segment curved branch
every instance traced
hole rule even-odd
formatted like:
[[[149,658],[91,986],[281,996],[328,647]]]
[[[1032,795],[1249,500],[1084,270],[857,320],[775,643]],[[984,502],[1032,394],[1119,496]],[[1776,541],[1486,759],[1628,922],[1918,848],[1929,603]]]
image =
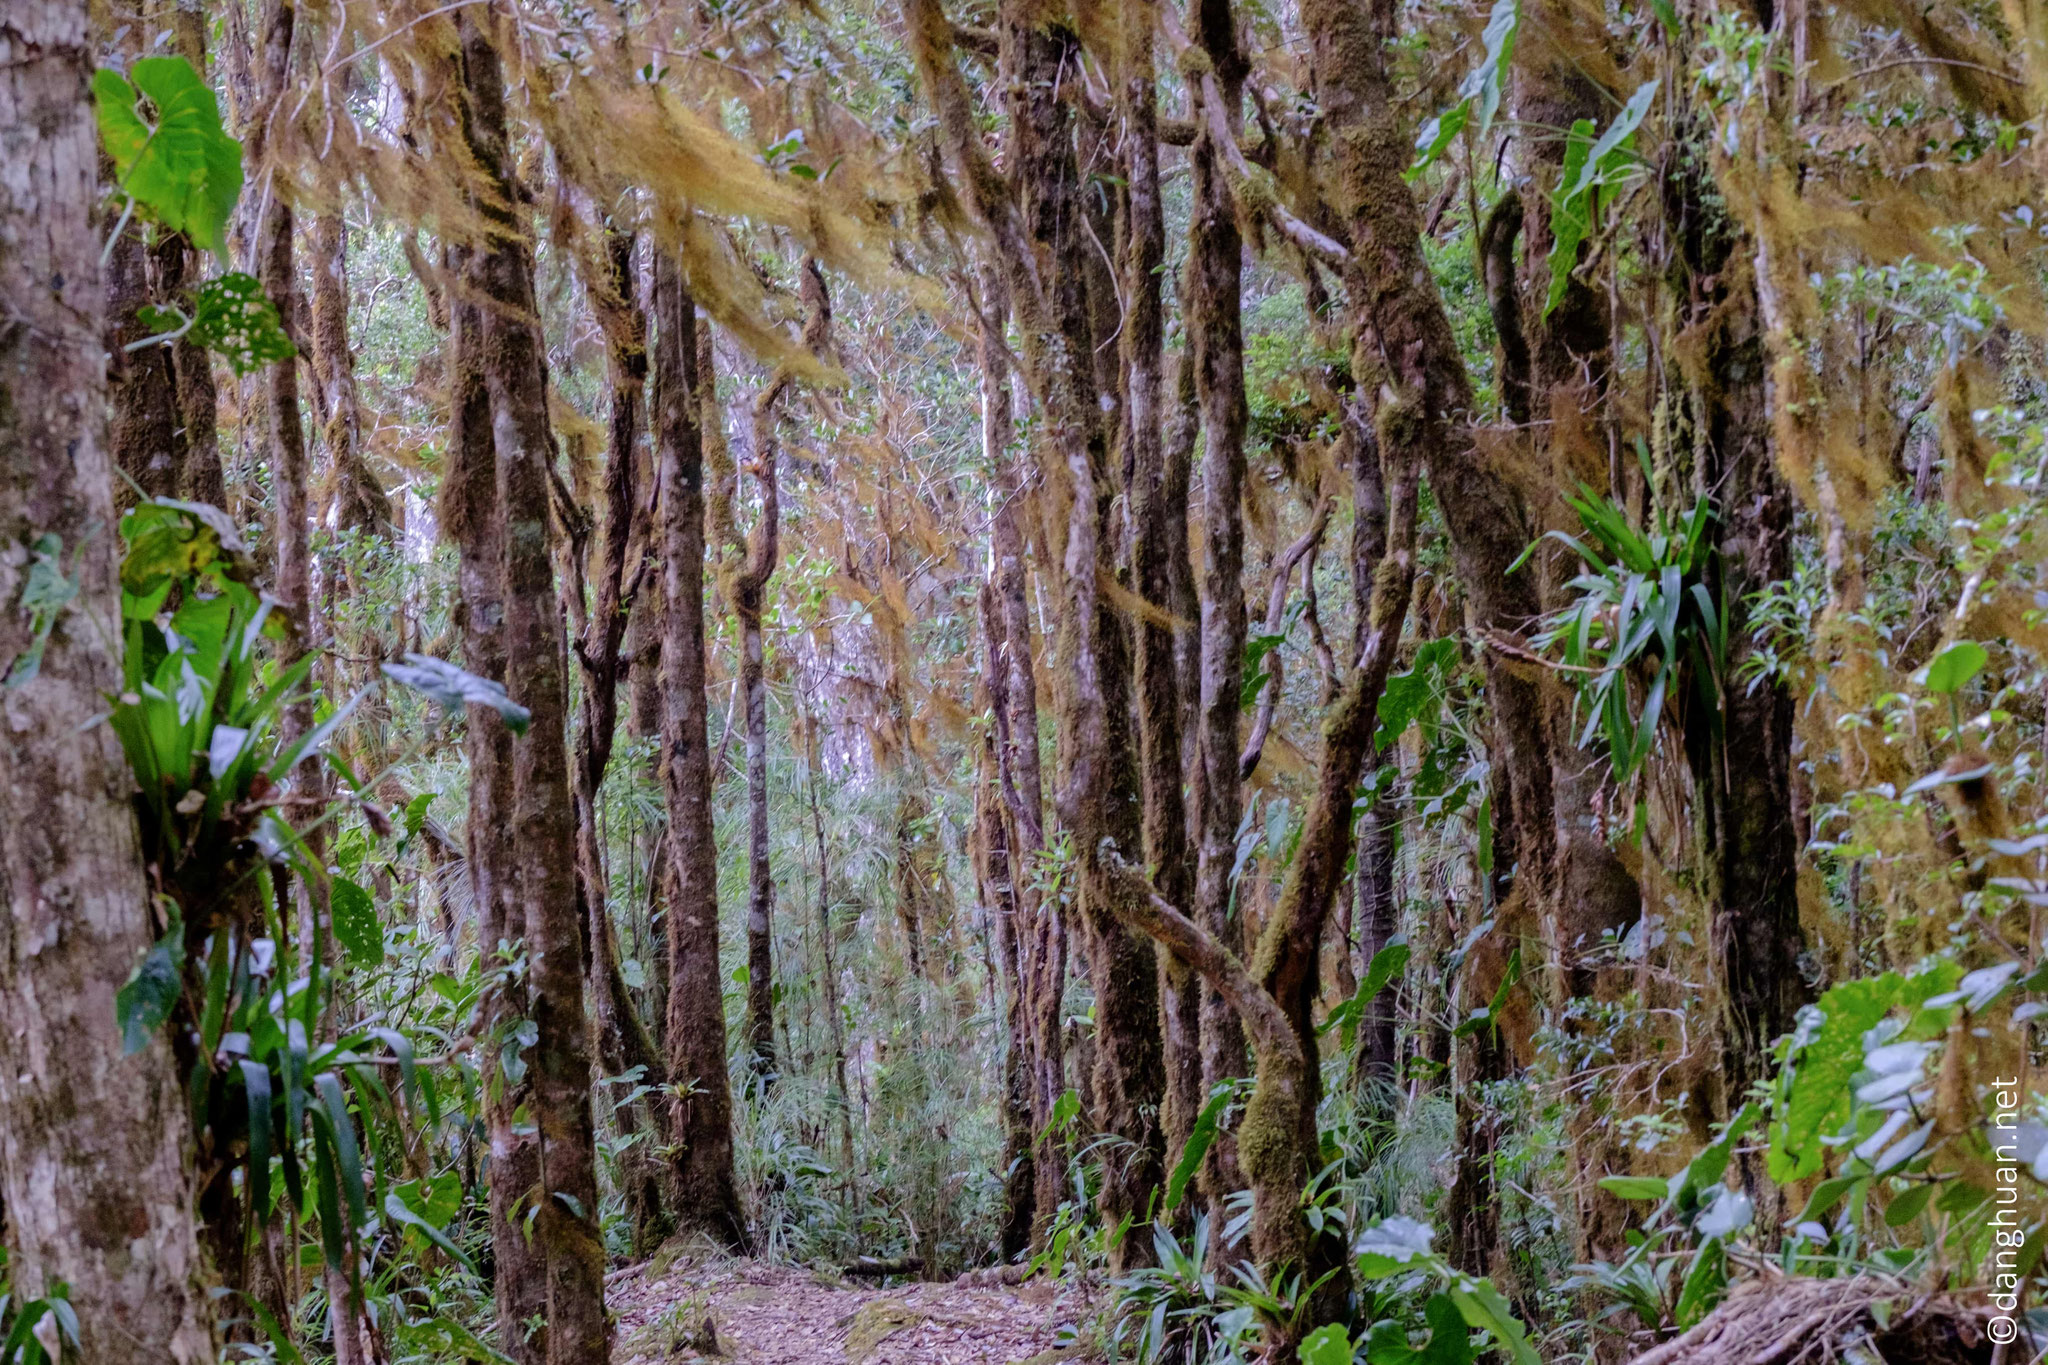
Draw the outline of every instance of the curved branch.
[[[1276,559],[1272,569],[1264,631],[1267,636],[1278,635],[1283,625],[1288,585],[1295,567],[1319,541],[1327,525],[1334,501],[1326,496],[1319,505],[1309,528]],[[1251,735],[1239,759],[1239,781],[1248,780],[1256,769],[1271,728],[1284,676],[1279,649],[1275,648],[1268,653],[1267,679],[1261,690],[1258,710]]]
[[[1159,895],[1146,874],[1125,860],[1108,839],[1098,847],[1098,863],[1121,894],[1113,899],[1116,913],[1161,944],[1218,991],[1237,1013],[1261,1056],[1272,1056],[1284,1065],[1299,1068],[1304,1062],[1304,1051],[1278,1002],[1254,980],[1245,966],[1227,947]]]

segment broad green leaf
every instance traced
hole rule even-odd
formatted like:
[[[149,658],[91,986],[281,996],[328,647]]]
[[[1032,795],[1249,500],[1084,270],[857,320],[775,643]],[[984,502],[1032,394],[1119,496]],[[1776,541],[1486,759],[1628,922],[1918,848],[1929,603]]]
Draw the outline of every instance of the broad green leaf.
[[[1514,1365],[1543,1365],[1528,1337],[1525,1327],[1502,1295],[1488,1279],[1456,1275],[1446,1291],[1469,1326],[1489,1332]]]
[[[1594,123],[1580,118],[1571,128],[1558,186],[1552,197],[1552,248],[1549,256],[1550,282],[1543,313],[1546,318],[1564,298],[1581,243],[1592,230],[1594,213],[1629,162],[1626,145],[1646,115],[1659,84],[1653,79],[1638,88],[1606,131],[1594,140]]]
[[[495,709],[515,734],[524,734],[532,718],[527,708],[512,702],[502,684],[477,676],[447,662],[415,653],[406,653],[404,664],[385,664],[382,671],[394,681],[422,692],[448,711],[460,710],[471,703]]]
[[[1913,1008],[1953,987],[1962,974],[1956,964],[1945,962],[1910,978],[1891,972],[1841,983],[1824,994],[1802,1017],[1779,1080],[1780,1092],[1770,1130],[1768,1174],[1781,1185],[1819,1172],[1825,1152],[1819,1137],[1838,1129],[1848,1117],[1853,1100],[1851,1081],[1864,1064],[1863,1036],[1894,1008]]]
[[[144,1049],[167,1020],[180,994],[180,975],[184,959],[184,932],[182,924],[175,923],[149,948],[125,984],[115,993],[116,1018],[122,1030],[124,1054],[132,1055]]]
[[[1550,281],[1542,316],[1547,317],[1563,298],[1569,286],[1571,272],[1577,264],[1578,249],[1590,230],[1590,212],[1586,206],[1583,185],[1595,128],[1591,120],[1578,119],[1569,131],[1559,184],[1552,196],[1551,234],[1552,242],[1548,258]],[[1592,554],[1581,556],[1592,561]]]
[[[1518,0],[1495,0],[1482,36],[1483,51],[1480,61],[1460,85],[1457,102],[1425,124],[1417,139],[1418,158],[1404,174],[1410,183],[1438,159],[1477,113],[1476,135],[1485,137],[1500,106],[1503,82],[1510,65],[1520,16]]]
[[[283,327],[278,310],[254,276],[235,271],[202,284],[194,294],[194,310],[189,320],[177,309],[153,307],[142,310],[144,324],[168,335],[182,330],[191,342],[222,355],[237,375],[246,375],[270,363],[292,358],[298,352]]]
[[[418,1231],[430,1241],[466,1268],[473,1275],[481,1274],[464,1251],[445,1235],[441,1228],[411,1207],[396,1191],[386,1196],[383,1212],[395,1222]]]
[[[1884,1219],[1887,1226],[1895,1227],[1903,1226],[1915,1220],[1927,1206],[1937,1187],[1933,1182],[1921,1182],[1916,1184],[1895,1198],[1886,1209]]]
[[[1318,1328],[1303,1339],[1298,1349],[1298,1357],[1302,1365],[1352,1365],[1352,1348],[1347,1331],[1343,1326],[1333,1324]]]
[[[348,878],[337,875],[330,882],[330,916],[334,937],[356,966],[373,967],[382,962],[385,953],[381,929],[373,899],[367,890]]]
[[[126,75],[108,68],[96,72],[93,85],[99,130],[120,188],[154,219],[218,255],[225,253],[222,234],[242,187],[242,145],[223,130],[216,97],[183,57],[146,57],[134,62]]]
[[[1388,747],[1418,721],[1428,724],[1440,709],[1444,678],[1457,663],[1456,640],[1445,638],[1426,642],[1419,647],[1411,668],[1388,678],[1377,707],[1376,745],[1383,749]]]
[[[1962,641],[1943,651],[1926,668],[1925,687],[1936,695],[1953,695],[1974,678],[1988,663],[1988,653],[1982,645],[1972,641]]]
[[[1435,1260],[1430,1245],[1434,1233],[1428,1226],[1406,1216],[1395,1216],[1383,1220],[1367,1230],[1353,1247],[1360,1279],[1368,1280],[1380,1279]]]

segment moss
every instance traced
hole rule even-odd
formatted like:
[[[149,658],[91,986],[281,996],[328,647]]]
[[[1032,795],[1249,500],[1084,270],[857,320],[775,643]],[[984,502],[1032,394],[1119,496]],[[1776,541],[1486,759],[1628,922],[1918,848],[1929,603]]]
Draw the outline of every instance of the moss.
[[[898,1299],[879,1299],[863,1305],[854,1315],[848,1327],[843,1349],[848,1365],[862,1365],[887,1338],[924,1320],[928,1316]]]

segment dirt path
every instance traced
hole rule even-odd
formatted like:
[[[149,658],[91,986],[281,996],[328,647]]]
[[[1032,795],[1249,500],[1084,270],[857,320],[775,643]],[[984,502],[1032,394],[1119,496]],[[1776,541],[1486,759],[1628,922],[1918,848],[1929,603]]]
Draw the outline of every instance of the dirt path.
[[[893,1288],[876,1288],[824,1274],[742,1260],[651,1262],[616,1273],[607,1289],[620,1321],[616,1365],[665,1365],[669,1362],[716,1361],[737,1365],[1047,1365],[1084,1359],[1079,1354],[1056,1350],[1060,1326],[1081,1318],[1085,1310],[1073,1293],[1045,1283],[989,1287],[923,1283]],[[702,1329],[707,1318],[715,1335],[715,1348]]]

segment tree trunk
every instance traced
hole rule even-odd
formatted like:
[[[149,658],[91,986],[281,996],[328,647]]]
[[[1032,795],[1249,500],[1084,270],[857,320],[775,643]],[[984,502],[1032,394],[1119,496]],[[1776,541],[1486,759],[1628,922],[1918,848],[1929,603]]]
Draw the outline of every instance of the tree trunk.
[[[1131,584],[1147,602],[1171,611],[1173,599],[1174,520],[1180,519],[1184,534],[1184,501],[1170,504],[1162,406],[1164,221],[1160,197],[1153,43],[1157,17],[1153,0],[1135,0],[1124,7],[1122,102],[1128,225],[1122,289],[1127,302],[1122,334],[1126,417],[1131,475]],[[1195,871],[1183,798],[1182,706],[1173,626],[1149,617],[1135,623],[1144,861],[1162,897],[1174,905],[1191,904]],[[1161,1120],[1169,1154],[1184,1147],[1203,1100],[1200,1036],[1201,982],[1187,965],[1163,950],[1158,954],[1166,1084]]]
[[[772,570],[777,517],[772,445],[757,449],[763,493],[762,520],[756,530],[756,554],[762,545],[769,547],[759,582],[750,568],[743,577],[735,605],[741,628],[740,685],[745,709],[749,887],[746,926],[748,967],[745,1033],[754,1080],[765,1092],[778,1071],[774,1030],[773,914],[776,894],[771,865],[768,815],[766,691],[762,621],[766,574]],[[759,424],[764,436],[770,419]]]
[[[1387,17],[1338,0],[1305,0],[1301,16],[1310,41],[1310,64],[1331,150],[1332,200],[1352,247],[1345,278],[1354,322],[1352,356],[1356,401],[1375,409],[1369,436],[1357,410],[1351,416],[1359,440],[1377,445],[1386,480],[1390,528],[1401,523],[1402,484],[1425,468],[1451,531],[1459,579],[1472,595],[1475,617],[1485,626],[1514,630],[1537,615],[1526,581],[1506,572],[1529,538],[1519,500],[1500,474],[1486,464],[1470,439],[1471,387],[1422,252],[1414,200],[1400,178],[1410,154],[1389,89],[1382,51],[1391,34]],[[1497,727],[1493,771],[1507,779],[1495,793],[1494,809],[1511,811],[1518,837],[1530,828],[1532,809],[1548,816],[1548,756],[1542,742],[1542,713],[1535,687],[1490,659],[1488,689]],[[1486,1273],[1497,1250],[1498,1213],[1490,1196],[1491,1149],[1461,1111],[1459,1175],[1449,1201],[1453,1254],[1471,1272]],[[1487,955],[1525,932],[1525,902],[1498,907],[1498,923],[1467,967],[1467,988],[1490,995],[1507,965],[1508,954]],[[1368,635],[1383,629],[1382,603],[1392,607],[1389,577],[1411,574],[1398,534],[1389,533],[1387,555],[1377,565]],[[1329,775],[1340,729],[1334,717],[1326,726],[1325,775]],[[1302,853],[1289,880],[1304,874]],[[1525,798],[1520,783],[1539,783]]]
[[[717,866],[711,806],[712,787],[706,718],[704,600],[705,535],[703,461],[698,414],[697,319],[677,261],[669,250],[656,250],[654,283],[654,433],[660,487],[663,587],[668,612],[662,646],[663,735],[662,760],[670,826],[671,902],[667,913],[670,966],[668,1039],[678,1223],[737,1249],[747,1242],[733,1168],[732,1104],[726,1070],[726,1033],[718,943]]]
[[[0,702],[14,776],[0,800],[0,1193],[8,1223],[9,1274],[18,1305],[67,1284],[86,1361],[139,1359],[205,1365],[215,1358],[203,1263],[193,1227],[189,1124],[169,1047],[160,1036],[126,1056],[115,1020],[114,995],[156,936],[128,798],[132,778],[110,727],[94,721],[119,681],[117,556],[101,327],[106,302],[98,265],[95,125],[87,88],[94,63],[84,3],[23,0],[0,28],[0,200],[0,296],[8,299],[9,323],[0,333],[0,545],[0,656],[9,674]],[[22,663],[39,630],[33,615],[14,608],[37,564],[71,577],[77,593],[56,619],[33,677]]]
[[[665,1067],[631,999],[622,974],[598,819],[598,798],[617,732],[619,683],[626,665],[622,653],[631,621],[644,609],[638,593],[645,576],[646,519],[639,490],[640,450],[647,370],[646,322],[635,289],[635,239],[630,233],[612,232],[606,239],[606,271],[585,289],[606,338],[610,399],[602,550],[589,619],[576,653],[583,666],[574,763],[578,881],[590,948],[588,986],[604,1065],[620,1073],[639,1067],[643,1085],[658,1086],[665,1080]],[[662,1169],[650,1148],[660,1129],[657,1123],[645,1140],[627,1146],[619,1158],[619,1176],[633,1230],[634,1254],[650,1255],[671,1229],[663,1193]],[[643,1132],[642,1104],[628,1100],[613,1107],[613,1119],[624,1139]]]
[[[993,930],[996,977],[1000,977],[1007,1042],[1004,1053],[1002,1089],[1004,1214],[1000,1231],[1000,1251],[1004,1261],[1015,1261],[1029,1248],[1033,1217],[1029,1043],[1020,942],[1017,887],[1012,859],[1009,821],[1000,793],[994,729],[985,735],[978,763],[975,795],[976,865],[982,901]],[[993,708],[1002,705],[991,592],[985,583],[979,597],[990,666],[986,674]]]
[[[361,401],[355,375],[355,361],[348,334],[347,234],[345,222],[338,213],[323,213],[314,220],[310,243],[313,257],[312,327],[312,359],[324,397],[325,435],[337,530],[356,530],[368,535],[391,536],[393,528],[390,502],[365,460]]]
[[[1797,959],[1804,945],[1796,900],[1798,840],[1792,812],[1792,698],[1781,679],[1768,677],[1745,683],[1756,648],[1749,621],[1754,595],[1791,575],[1793,499],[1773,460],[1763,338],[1757,328],[1756,284],[1740,236],[1698,172],[1671,177],[1667,216],[1676,224],[1673,281],[1687,337],[1699,340],[1702,378],[1686,392],[1686,416],[1697,432],[1699,459],[1689,496],[1713,495],[1720,514],[1713,523],[1720,577],[1712,592],[1728,616],[1729,655],[1718,721],[1695,703],[1687,706],[1685,731],[1712,908],[1710,953],[1722,999],[1722,1074],[1718,1110],[1724,1119],[1738,1107],[1749,1085],[1767,1073],[1771,1044],[1791,1028],[1805,993]]]
[[[1216,129],[1202,116],[1190,155],[1194,183],[1188,270],[1188,328],[1205,445],[1202,466],[1203,553],[1200,606],[1198,746],[1201,787],[1199,853],[1192,917],[1205,931],[1243,957],[1246,933],[1235,909],[1232,876],[1243,803],[1240,763],[1243,668],[1248,624],[1242,582],[1244,569],[1243,496],[1247,421],[1241,312],[1242,241]],[[1234,136],[1245,65],[1228,0],[1208,0],[1197,7],[1194,36],[1215,77],[1192,92],[1198,106],[1215,95],[1222,135]],[[1205,986],[1200,1011],[1203,1092],[1245,1072],[1245,1039],[1239,1018],[1213,983]],[[1203,1166],[1202,1183],[1213,1229],[1225,1222],[1224,1200],[1243,1185],[1233,1134],[1220,1134]]]
[[[491,38],[465,13],[460,24],[472,146],[497,195],[481,207],[491,235],[476,261],[477,280],[488,303],[482,311],[482,378],[488,398],[504,537],[504,627],[507,692],[531,712],[530,730],[513,748],[511,807],[506,814],[516,867],[510,922],[526,932],[530,1016],[537,1035],[528,1058],[541,1157],[533,1231],[546,1263],[545,1360],[601,1362],[609,1358],[610,1334],[603,1297],[604,1249],[596,1221],[598,1209],[589,1047],[583,1000],[584,948],[576,886],[575,815],[568,772],[566,643],[558,610],[549,525],[553,444],[546,411],[547,378],[526,236],[508,207],[519,201],[511,181],[501,70]]]
[[[452,291],[449,354],[449,460],[440,503],[440,523],[458,548],[458,577],[464,663],[470,672],[496,681],[505,677],[504,590],[504,526],[498,498],[489,398],[483,376],[482,306],[473,248],[450,250],[448,274],[464,287]],[[532,1134],[514,1123],[515,1112],[530,1102],[531,1085],[510,1030],[526,1013],[525,984],[504,973],[487,994],[482,1027],[487,1040],[485,1106],[489,1138],[489,1194],[499,1346],[520,1365],[540,1365],[541,1343],[527,1338],[524,1325],[546,1308],[545,1267],[540,1249],[525,1236],[523,1210],[539,1181],[538,1152]],[[466,859],[478,921],[478,943],[487,973],[503,973],[524,939],[524,924],[513,919],[513,860],[508,819],[512,798],[512,736],[493,707],[468,707],[466,745],[470,780]]]

